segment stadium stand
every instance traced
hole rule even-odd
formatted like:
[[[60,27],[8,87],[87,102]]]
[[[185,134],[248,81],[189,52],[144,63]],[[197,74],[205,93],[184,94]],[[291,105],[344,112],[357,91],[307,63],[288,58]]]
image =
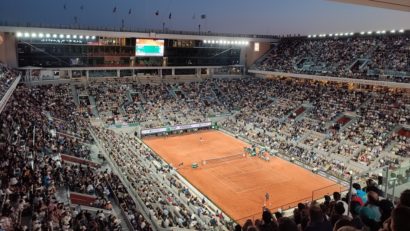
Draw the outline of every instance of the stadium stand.
[[[408,54],[408,48],[410,45],[409,34],[393,35],[383,35],[344,37],[319,38],[315,39],[311,38],[285,38],[281,40],[278,46],[255,63],[251,69],[279,72],[301,73],[305,74],[352,78],[360,78],[385,81],[410,82],[410,62]]]
[[[408,160],[410,151],[410,97],[407,90],[365,87],[355,88],[346,84],[284,78],[267,79],[251,78],[234,79],[208,79],[196,82],[144,84],[125,80],[90,82],[87,86],[71,85],[18,86],[0,116],[1,188],[0,192],[1,210],[0,227],[4,230],[177,230],[185,229],[208,230],[215,228],[219,230],[336,230],[348,226],[356,229],[401,231],[409,229],[410,190],[403,191],[397,205],[385,198],[385,194],[369,176],[358,180],[350,194],[325,197],[324,201],[298,205],[290,219],[279,211],[264,211],[260,219],[250,220],[233,228],[228,217],[190,191],[189,187],[176,176],[175,170],[133,136],[115,132],[107,128],[118,123],[137,124],[144,128],[153,128],[173,125],[203,122],[217,115],[221,117],[219,124],[223,129],[301,162],[314,169],[318,169],[341,179],[346,179],[353,174],[386,165],[391,169],[397,168],[404,160]],[[255,64],[255,69],[337,76],[343,77],[379,79],[386,75],[391,81],[408,82],[409,65],[408,54],[408,34],[383,36],[309,40],[302,38],[284,38],[276,49]],[[18,73],[1,64],[0,73],[0,98],[4,96]],[[102,118],[102,126],[91,124],[90,119]],[[401,180],[408,183],[410,174],[408,170]],[[108,158],[104,162],[97,159],[103,154]],[[351,195],[351,208],[345,207]],[[241,158],[240,154],[228,158]],[[116,168],[111,169],[107,162]]]
[[[158,85],[136,85],[124,83],[120,86],[116,85],[107,88],[107,83],[97,83],[89,87],[91,97],[96,97],[96,104],[105,107],[97,107],[99,115],[110,115],[105,118],[108,124],[113,124],[122,118],[134,118],[125,122],[137,122],[148,128],[203,121],[213,115],[226,113],[234,115],[221,123],[222,126],[239,133],[256,141],[267,145],[274,149],[281,149],[285,151],[293,146],[297,146],[300,151],[298,158],[316,159],[316,165],[328,170],[332,164],[324,164],[317,160],[324,156],[317,153],[330,152],[336,149],[339,155],[368,166],[372,164],[377,165],[397,142],[392,139],[400,139],[403,146],[408,147],[408,140],[405,136],[397,135],[398,129],[409,124],[409,110],[408,105],[410,101],[408,94],[402,91],[391,92],[384,90],[372,91],[364,89],[349,90],[347,85],[341,84],[325,84],[313,81],[284,79],[274,80],[248,79],[235,80],[209,80],[199,83],[193,83],[177,85],[162,84]],[[105,94],[115,100],[128,93],[114,93],[122,89],[132,89],[134,97],[130,104],[134,110],[118,110],[118,105],[103,95],[94,92],[111,92]],[[208,89],[208,93],[193,95],[198,88],[203,90]],[[355,169],[348,169],[345,165],[344,174]],[[402,159],[400,155],[393,155],[398,160]],[[313,138],[308,138],[313,134],[317,136]],[[311,157],[300,157],[306,155]]]

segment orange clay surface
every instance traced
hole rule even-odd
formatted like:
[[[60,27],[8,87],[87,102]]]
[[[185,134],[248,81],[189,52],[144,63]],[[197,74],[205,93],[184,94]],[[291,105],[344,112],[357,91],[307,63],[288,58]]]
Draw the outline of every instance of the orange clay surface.
[[[194,186],[234,220],[240,223],[244,223],[246,219],[255,219],[260,217],[265,200],[266,191],[270,194],[270,198],[265,205],[274,212],[279,208],[285,209],[296,206],[298,202],[311,201],[313,192],[315,199],[340,190],[340,186],[327,179],[280,158],[271,157],[269,163],[257,157],[245,157],[220,163],[202,165],[203,160],[244,153],[244,148],[250,145],[220,131],[201,131],[201,132],[163,137],[149,137],[142,140],[172,166],[176,167],[183,162],[183,166],[177,170],[182,175]],[[195,162],[201,166],[196,169],[191,169],[191,164]]]

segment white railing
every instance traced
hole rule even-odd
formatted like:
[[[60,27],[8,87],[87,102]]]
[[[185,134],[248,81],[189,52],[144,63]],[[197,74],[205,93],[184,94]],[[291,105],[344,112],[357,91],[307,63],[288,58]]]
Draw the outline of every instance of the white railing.
[[[14,81],[13,83],[7,91],[6,93],[0,101],[0,115],[1,113],[5,107],[9,99],[13,93],[19,82],[20,82],[21,76],[18,76]]]
[[[339,77],[324,76],[312,75],[302,74],[290,73],[280,72],[266,71],[254,70],[250,70],[247,72],[254,74],[259,75],[263,77],[290,77],[302,79],[308,79],[322,81],[327,81],[347,83],[352,83],[364,85],[383,86],[381,87],[399,88],[410,89],[410,83],[403,83],[387,81],[382,81],[362,79],[351,78]]]

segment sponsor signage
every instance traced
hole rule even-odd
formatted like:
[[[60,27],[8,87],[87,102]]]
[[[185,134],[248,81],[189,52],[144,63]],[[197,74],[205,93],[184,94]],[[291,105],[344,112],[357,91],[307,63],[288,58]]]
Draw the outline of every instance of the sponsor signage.
[[[211,127],[212,123],[210,122],[206,122],[202,123],[199,123],[183,125],[179,125],[166,127],[159,128],[147,129],[141,130],[141,135],[148,135],[166,132],[170,132],[175,131],[192,129],[208,127]]]

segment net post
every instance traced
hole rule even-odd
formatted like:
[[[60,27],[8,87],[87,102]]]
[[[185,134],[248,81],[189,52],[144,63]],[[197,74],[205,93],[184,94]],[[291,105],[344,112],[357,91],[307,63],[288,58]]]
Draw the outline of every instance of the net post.
[[[314,189],[312,192],[312,196],[311,200],[313,203],[314,199]]]
[[[385,190],[384,191],[387,197],[388,186],[389,178],[389,167],[386,167],[386,179],[384,180],[385,182]],[[394,198],[393,199],[394,201]]]
[[[351,204],[352,192],[353,178],[353,174],[351,174],[350,177],[349,182],[348,201],[348,212],[347,210],[348,214],[350,212]]]

